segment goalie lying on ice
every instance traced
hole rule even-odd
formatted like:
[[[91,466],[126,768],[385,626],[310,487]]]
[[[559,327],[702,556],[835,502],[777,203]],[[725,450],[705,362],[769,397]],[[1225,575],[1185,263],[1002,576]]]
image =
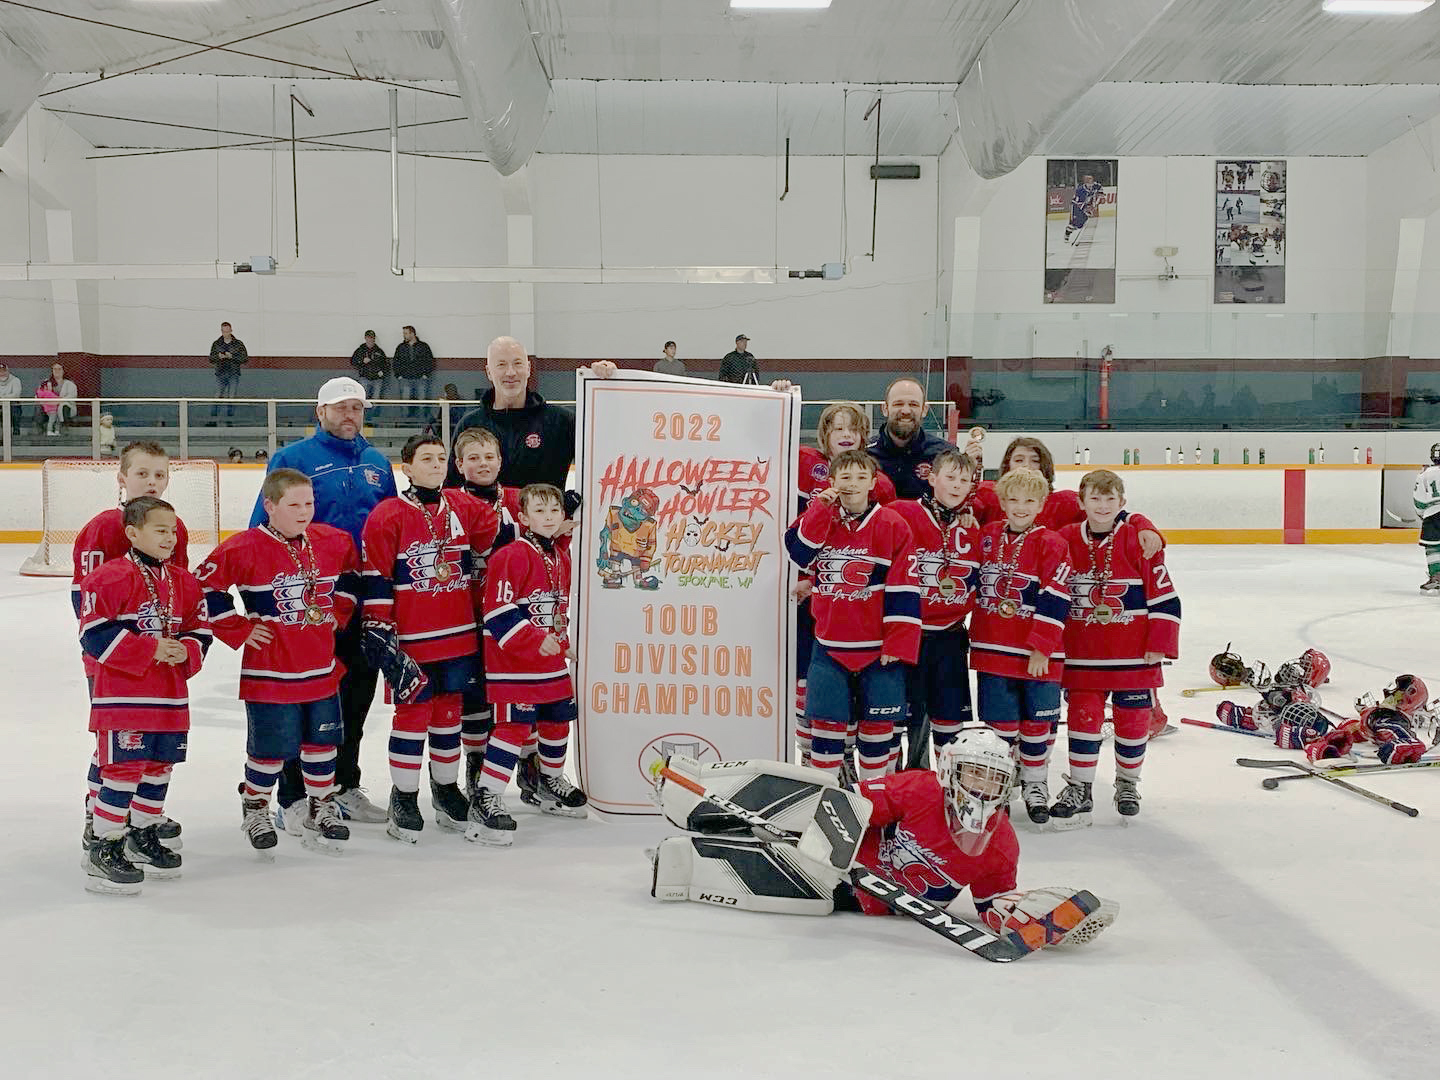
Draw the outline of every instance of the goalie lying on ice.
[[[841,789],[828,774],[801,766],[769,761],[701,762],[675,755],[667,766],[705,789],[761,816],[794,839],[784,842],[757,838],[748,824],[663,775],[657,782],[657,798],[666,819],[695,835],[666,838],[654,852],[652,895],[661,900],[693,900],[719,906],[769,912],[822,915],[836,910],[888,914],[878,899],[852,888],[848,868],[865,868],[938,905],[948,906],[969,886],[977,912],[996,934],[1019,933],[1031,946],[1086,942],[1114,921],[1119,906],[1110,900],[1070,929],[1057,929],[1046,917],[1078,892],[1070,888],[1051,888],[1017,892],[1018,841],[1005,810],[1016,777],[1009,747],[991,731],[971,728],[941,752],[938,775],[928,770],[909,770],[860,784],[858,790]]]

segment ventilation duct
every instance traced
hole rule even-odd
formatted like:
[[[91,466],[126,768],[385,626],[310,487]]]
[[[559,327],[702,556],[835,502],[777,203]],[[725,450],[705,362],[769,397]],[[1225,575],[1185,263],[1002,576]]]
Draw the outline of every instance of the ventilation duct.
[[[983,179],[994,179],[1013,171],[1035,150],[1041,139],[1053,129],[1064,113],[1107,73],[1175,0],[1020,0],[986,42],[955,94],[959,118],[958,137],[971,167]]]
[[[539,61],[523,6],[518,0],[431,0],[445,33],[445,45],[451,55],[461,96],[472,125],[490,162],[501,175],[510,176],[525,164],[534,151],[544,127],[550,100],[550,80]]]
[[[0,146],[6,142],[36,99],[48,76],[31,59],[0,32]]]

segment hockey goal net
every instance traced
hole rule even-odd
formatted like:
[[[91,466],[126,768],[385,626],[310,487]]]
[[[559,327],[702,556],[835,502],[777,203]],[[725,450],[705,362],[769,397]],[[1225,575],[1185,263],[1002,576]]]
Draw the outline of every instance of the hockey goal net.
[[[70,577],[73,571],[73,546],[81,530],[96,514],[119,503],[118,462],[83,459],[52,458],[45,461],[42,470],[42,536],[36,551],[20,568],[21,575]],[[171,460],[169,485],[163,498],[172,504],[186,527],[192,564],[197,550],[205,550],[219,543],[220,520],[217,464],[212,460]]]

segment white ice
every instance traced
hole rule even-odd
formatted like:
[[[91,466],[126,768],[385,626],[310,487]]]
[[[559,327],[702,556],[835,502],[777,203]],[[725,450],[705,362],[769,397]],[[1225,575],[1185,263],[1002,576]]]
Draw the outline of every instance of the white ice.
[[[4,817],[0,1038],[7,1077],[181,1078],[678,1077],[1433,1077],[1440,961],[1436,905],[1440,890],[1440,779],[1428,771],[1372,777],[1365,784],[1422,810],[1415,820],[1315,780],[1261,790],[1262,772],[1235,767],[1235,756],[1293,757],[1264,741],[1190,727],[1153,744],[1145,770],[1143,814],[1124,827],[1109,804],[1111,763],[1103,760],[1093,829],[1040,835],[1021,825],[1021,885],[1074,884],[1120,901],[1119,922],[1088,946],[991,966],[900,918],[771,916],[652,901],[643,849],[671,830],[656,820],[567,821],[519,812],[520,836],[512,850],[482,849],[429,825],[417,849],[364,825],[342,859],[312,854],[283,838],[274,864],[256,862],[238,827],[243,734],[235,654],[218,644],[194,686],[190,760],[176,770],[168,810],[185,825],[184,878],[149,884],[137,899],[85,893],[78,846],[86,764],[85,695],[64,582],[14,576],[25,550],[0,548],[3,679],[10,705],[0,723]],[[1313,644],[1334,661],[1333,708],[1407,670],[1440,687],[1432,634],[1440,599],[1416,591],[1424,572],[1415,547],[1175,547],[1169,557],[1185,606],[1182,659],[1163,698],[1171,716],[1212,717],[1218,693],[1183,699],[1179,687],[1207,685],[1206,661],[1225,645],[1273,665]],[[363,762],[372,793],[384,797],[387,707],[370,715]]]
[[[1046,220],[1046,270],[1070,269],[1106,269],[1115,267],[1115,235],[1116,217],[1101,215],[1089,219],[1077,237],[1068,242],[1064,238],[1069,219]]]

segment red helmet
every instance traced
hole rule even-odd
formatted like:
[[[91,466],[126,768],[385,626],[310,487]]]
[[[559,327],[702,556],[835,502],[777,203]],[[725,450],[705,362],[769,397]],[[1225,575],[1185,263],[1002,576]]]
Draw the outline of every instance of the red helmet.
[[[654,516],[660,505],[660,499],[652,489],[642,487],[632,492],[630,498],[638,503],[648,516]]]
[[[1386,690],[1381,704],[1398,710],[1407,717],[1413,717],[1415,713],[1425,708],[1429,699],[1428,690],[1424,682],[1417,676],[1406,674],[1397,676],[1393,685]]]
[[[1305,651],[1300,658],[1308,667],[1309,675],[1307,682],[1309,686],[1316,688],[1329,681],[1329,675],[1331,671],[1331,664],[1327,656],[1318,650],[1311,648]]]
[[[1253,673],[1245,664],[1240,656],[1230,651],[1227,644],[1227,650],[1212,657],[1209,667],[1209,675],[1218,686],[1231,687],[1245,685],[1253,681]]]

